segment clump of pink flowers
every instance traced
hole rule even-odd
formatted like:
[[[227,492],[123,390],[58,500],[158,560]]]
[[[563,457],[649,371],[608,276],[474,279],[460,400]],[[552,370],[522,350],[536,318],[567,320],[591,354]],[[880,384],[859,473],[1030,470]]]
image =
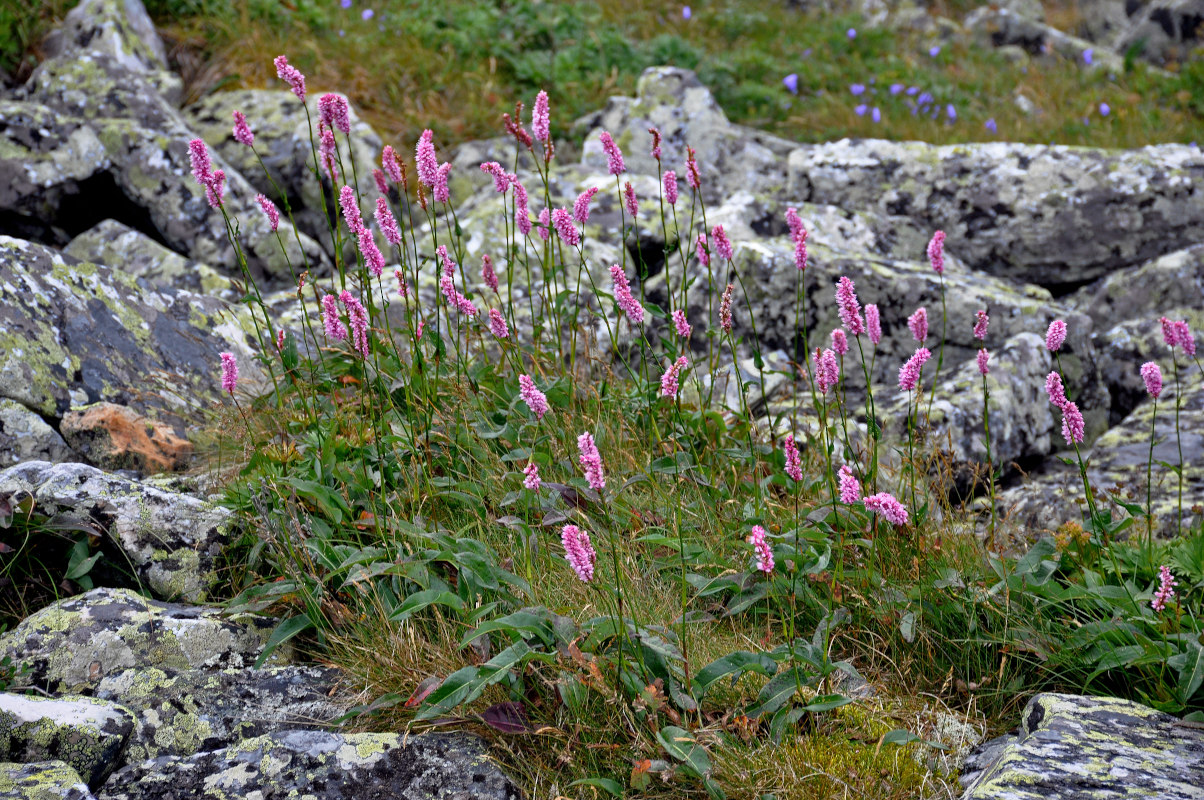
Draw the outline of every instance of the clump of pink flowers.
[[[549,411],[549,405],[545,394],[537,389],[531,377],[525,374],[519,376],[520,396],[539,420]]]
[[[882,332],[879,309],[876,304],[867,304],[864,309],[867,333],[870,340],[873,345],[878,345],[882,338]]]
[[[915,341],[922,344],[926,341],[928,334],[928,321],[927,312],[925,307],[919,307],[908,319],[907,323]]]
[[[909,519],[908,511],[901,502],[887,492],[881,492],[877,494],[865,497],[863,502],[867,509],[876,512],[888,521],[897,526],[906,525]]]
[[[842,465],[839,470],[839,492],[841,502],[847,504],[853,504],[861,499],[861,486],[852,469],[847,465]]]
[[[974,338],[981,341],[984,340],[987,334],[989,322],[989,317],[986,310],[978,310],[976,313],[976,318],[973,330],[973,334]]]
[[[349,322],[350,322],[353,347],[366,359],[369,355],[368,340],[368,314],[362,303],[347,290],[343,290],[339,295],[339,299],[347,310]]]
[[[593,547],[588,534],[575,525],[570,524],[563,527],[561,537],[567,560],[574,571],[582,582],[588,583],[592,581],[595,572],[596,552]]]
[[[644,318],[644,308],[632,293],[628,280],[621,266],[615,263],[610,269],[613,285],[613,294],[620,308],[626,315],[632,325],[641,325]]]
[[[235,122],[232,133],[235,141],[248,147],[253,146],[254,140],[254,135],[250,128],[245,116],[241,111],[236,109],[232,113]]]
[[[280,216],[278,210],[272,201],[262,194],[257,194],[255,197],[269,223],[272,233],[278,230]]]
[[[990,356],[989,352],[984,348],[980,348],[976,356],[977,368],[982,376],[986,376],[989,372],[988,363]]]
[[[491,257],[485,253],[482,258],[482,278],[487,287],[496,293],[498,292],[498,279],[494,269]]]
[[[300,100],[304,101],[306,96],[306,81],[304,75],[294,67],[288,64],[286,56],[280,55],[274,59],[274,64],[276,68],[278,78],[289,83],[292,91]]]
[[[925,347],[920,347],[899,370],[899,388],[903,391],[913,391],[917,388],[922,368],[931,357],[931,352]]]
[[[839,315],[844,326],[852,336],[859,336],[865,329],[861,314],[861,308],[856,294],[854,282],[846,276],[842,276],[838,282],[836,293]]]
[[[712,230],[712,238],[714,239],[716,252],[719,257],[730,261],[733,257],[733,247],[722,225],[715,225]]]
[[[558,208],[551,212],[551,223],[562,241],[571,247],[577,247],[581,242],[580,234],[575,225],[571,215],[566,209]]]
[[[676,398],[679,391],[679,381],[682,371],[686,369],[689,363],[687,357],[683,355],[678,358],[675,362],[668,367],[661,377],[661,395],[670,398]]]
[[[1047,331],[1046,342],[1047,349],[1051,352],[1058,352],[1065,341],[1067,334],[1067,327],[1065,322],[1060,319],[1056,319],[1051,322]]]
[[[825,395],[838,384],[840,377],[839,368],[836,355],[831,349],[826,349],[821,353],[818,347],[814,353],[815,373],[815,381],[820,393]]]
[[[1186,320],[1173,321],[1164,316],[1160,318],[1164,341],[1166,345],[1172,348],[1181,347],[1187,355],[1194,357],[1196,352],[1194,337]]]
[[[378,197],[375,217],[378,226],[389,244],[396,247],[402,244],[402,236],[400,228],[391,210],[385,197]]]
[[[524,469],[524,475],[523,486],[527,489],[534,492],[538,492],[542,482],[539,474],[538,467],[534,462],[530,462]]]
[[[790,434],[786,436],[783,445],[785,460],[785,465],[784,469],[787,475],[796,482],[801,482],[803,477],[800,454],[794,436]]]
[[[1163,380],[1160,368],[1158,364],[1154,362],[1145,362],[1139,370],[1147,391],[1150,396],[1156,400],[1161,394],[1163,387]]]
[[[602,491],[605,487],[605,482],[601,457],[592,434],[585,432],[578,436],[579,462],[585,473],[586,479],[593,490]]]
[[[1163,611],[1168,601],[1175,596],[1174,586],[1178,584],[1167,565],[1162,565],[1159,570],[1159,586],[1151,603],[1151,607],[1157,612]]]
[[[233,396],[238,379],[238,370],[236,358],[231,352],[221,352],[220,356],[222,371],[222,389]]]
[[[344,97],[336,94],[330,93],[320,96],[318,105],[320,122],[324,123],[328,126],[337,129],[346,135],[350,135],[350,123],[348,103]]]
[[[680,309],[673,310],[672,318],[677,334],[683,338],[688,339],[692,331],[692,327],[688,321],[684,310]]]
[[[348,336],[348,331],[341,321],[336,296],[332,294],[328,294],[323,297],[323,319],[325,335],[329,338],[338,341],[344,341]]]
[[[509,337],[509,333],[508,326],[505,319],[500,310],[496,309],[490,309],[489,314],[489,325],[491,333],[498,339],[505,339]]]
[[[843,329],[837,328],[832,330],[830,335],[832,350],[839,356],[843,356],[849,352],[849,346],[847,337]]]
[[[944,242],[947,235],[942,231],[938,230],[934,234],[927,248],[927,254],[933,269],[938,275],[943,275],[944,269]]]
[[[634,188],[630,181],[624,182],[623,191],[624,204],[628,212],[633,218],[638,216],[638,202]]]
[[[572,215],[574,220],[581,225],[585,225],[588,221],[590,210],[590,204],[593,197],[600,191],[595,187],[591,187],[578,195],[574,203]]]
[[[625,163],[621,152],[610,133],[606,131],[602,131],[599,137],[604,151],[607,156],[609,173],[618,176],[626,171]]]
[[[1051,403],[1060,409],[1063,415],[1062,426],[1062,434],[1068,445],[1079,443],[1083,442],[1085,431],[1085,421],[1078,407],[1074,402],[1067,399],[1060,374],[1054,370],[1046,378],[1046,390]]]
[[[678,181],[676,172],[672,170],[667,170],[662,177],[664,193],[664,198],[667,203],[672,206],[676,205],[678,198]]]
[[[775,564],[773,554],[767,539],[767,532],[761,525],[753,525],[747,542],[753,546],[756,560],[756,568],[767,575],[773,571]]]

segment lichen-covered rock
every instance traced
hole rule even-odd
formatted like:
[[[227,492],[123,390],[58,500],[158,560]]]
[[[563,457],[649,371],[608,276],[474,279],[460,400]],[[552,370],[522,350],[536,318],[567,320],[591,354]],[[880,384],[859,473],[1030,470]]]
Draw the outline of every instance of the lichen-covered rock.
[[[191,460],[194,446],[182,433],[163,423],[150,420],[127,407],[111,403],[100,403],[69,410],[62,419],[59,429],[71,448],[87,463],[108,470],[130,469],[144,474],[186,469]]]
[[[183,797],[222,800],[249,797],[277,798],[306,797],[315,800],[386,797],[408,800],[518,800],[523,795],[488,757],[482,740],[467,734],[431,734],[409,737],[398,734],[342,734],[312,731],[285,731],[245,740],[228,748],[182,758],[166,756],[128,765],[113,775],[98,795],[99,800],[166,800]]]
[[[175,290],[140,288],[134,280],[107,267],[73,260],[39,244],[0,236],[0,397],[8,397],[47,416],[59,417],[71,406],[101,401],[117,402],[147,413],[153,410],[172,416],[191,417],[222,396],[217,374],[220,351],[232,351],[240,362],[240,386],[253,393],[267,388],[267,378],[250,355],[260,348],[254,344],[255,328],[245,307],[231,308],[218,299]]]
[[[1105,330],[1120,322],[1139,319],[1156,319],[1178,306],[1204,309],[1204,244],[1194,244],[1134,267],[1117,270],[1066,297],[1066,305],[1091,317],[1096,323],[1096,330]]]
[[[138,576],[155,594],[166,599],[180,598],[195,602],[202,601],[215,579],[216,561],[232,533],[232,514],[226,509],[185,494],[164,491],[81,464],[37,462],[25,462],[0,472],[0,497],[33,496],[38,514],[64,514],[90,520],[100,525],[128,559]]]
[[[89,52],[104,53],[111,56],[127,69],[143,72],[167,70],[167,53],[150,17],[140,0],[83,0],[68,13],[60,27],[52,32],[44,46],[48,57]]]
[[[1,399],[0,404],[0,469],[13,464],[33,460],[59,462],[75,459],[75,455],[59,433],[46,423],[41,416],[13,400]]]
[[[134,726],[134,717],[129,711],[116,704],[93,698],[66,696],[52,698],[5,693],[0,693],[0,760],[29,762],[60,760],[71,766],[92,789],[96,789],[121,761]]]
[[[77,213],[88,200],[83,195],[96,177],[107,173],[111,166],[105,147],[87,123],[39,104],[0,100],[0,211],[6,212],[6,228],[49,240],[57,238],[51,222]]]
[[[1132,22],[1128,29],[1119,35],[1116,42],[1117,49],[1123,52],[1132,47],[1139,47],[1140,55],[1158,65],[1189,59],[1204,43],[1204,36],[1201,32],[1201,26],[1204,21],[1204,3],[1199,0],[1153,0],[1132,17]]]
[[[1054,694],[1040,694],[1031,699],[1022,714],[1019,737],[1000,748],[996,759],[967,790],[963,800],[1109,800],[1136,797],[1155,797],[1161,800],[1198,800],[1204,780],[1204,731],[1183,725],[1175,717],[1127,700]]]
[[[242,295],[234,289],[230,279],[208,265],[194,261],[167,248],[145,234],[113,219],[106,219],[73,238],[64,249],[65,254],[82,261],[104,265],[143,281],[149,286],[159,289],[185,289],[198,294],[217,297],[230,302],[237,301]]]
[[[1069,287],[1170,252],[1204,236],[1204,195],[1194,189],[1204,180],[1204,153],[1185,145],[1161,145],[1126,151],[1005,143],[936,146],[923,143],[870,140],[843,140],[800,147],[790,152],[785,195],[795,201],[832,204],[843,208],[906,216],[948,234],[947,247],[975,269],[1048,287]]]
[[[200,670],[185,671],[151,668],[133,669],[103,678],[94,690],[97,697],[120,703],[136,716],[136,728],[129,745],[128,761],[135,762],[164,755],[185,756],[221,748],[276,730],[325,729],[351,706],[338,691],[343,673],[331,668],[290,666],[262,669]]]
[[[46,692],[65,691],[95,686],[102,678],[133,668],[152,667],[177,670],[242,668],[256,662],[278,620],[246,614],[226,616],[219,608],[169,603],[144,598],[129,590],[100,588],[55,603],[32,614],[0,638],[0,655],[9,656],[14,664],[26,664],[29,668],[23,679]],[[269,664],[286,664],[290,653],[283,648],[271,654]]]
[[[1092,65],[1112,71],[1121,71],[1124,65],[1123,58],[1117,53],[1085,40],[1067,34],[1033,17],[1018,12],[1014,9],[983,6],[968,15],[965,22],[966,30],[984,45],[998,47],[1011,45],[1021,47],[1032,55],[1044,55],[1055,53],[1074,62],[1084,63],[1083,52],[1092,49]]]
[[[313,125],[313,142],[317,142],[318,101],[321,94],[316,92],[308,96],[305,105],[286,88],[271,90],[242,90],[214,93],[184,109],[182,113],[189,124],[227,164],[232,165],[258,191],[269,197],[284,211],[278,194],[281,190],[288,196],[298,227],[325,247],[330,248],[329,222],[323,213],[321,192],[325,191],[327,205],[335,203],[328,176],[319,183],[313,172],[314,145],[311,141],[310,120]],[[373,170],[381,168],[382,139],[350,106],[351,137],[336,132],[336,141],[348,185],[357,176],[360,202],[366,220],[373,214],[379,193],[372,177]],[[244,111],[255,136],[254,150],[233,140],[233,110]],[[414,143],[393,143],[399,154],[412,150]]]
[[[96,800],[87,786],[73,769],[64,762],[55,760],[35,763],[0,763],[0,797],[16,800]]]

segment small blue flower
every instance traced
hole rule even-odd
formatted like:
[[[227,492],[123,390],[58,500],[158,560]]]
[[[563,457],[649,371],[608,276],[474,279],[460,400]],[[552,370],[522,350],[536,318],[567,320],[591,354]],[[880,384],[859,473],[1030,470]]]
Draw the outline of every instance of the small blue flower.
[[[903,92],[905,88],[902,84],[897,83],[891,85],[890,90],[891,95],[897,95],[902,92]]]
[[[910,96],[914,96],[920,91],[918,87],[912,86],[907,89],[906,93]]]
[[[847,32],[847,36],[850,40],[855,39],[857,35],[857,31],[853,28],[849,28]]]
[[[864,116],[868,109],[868,106],[864,104],[860,104],[854,108],[855,113],[859,116]]]
[[[1090,65],[1093,63],[1093,48],[1086,48],[1082,53],[1082,58],[1085,64]]]
[[[851,84],[850,87],[850,91],[854,96],[858,96],[862,95],[865,91],[866,87],[862,84]]]
[[[996,122],[994,118],[990,118],[985,122],[985,126],[986,130],[993,134],[997,133],[997,127]]]
[[[1108,116],[1111,110],[1109,106],[1106,102],[1101,102],[1099,105],[1099,112],[1101,116]]]
[[[341,29],[338,31],[338,35],[341,37],[345,36],[345,30]]]
[[[809,58],[812,53],[812,48],[807,48],[803,51],[802,56],[804,58]]]
[[[918,106],[922,107],[934,102],[934,98],[933,95],[926,91],[921,93],[917,99]]]
[[[687,5],[682,7],[682,17],[686,20],[690,20],[692,16],[692,12],[690,6]]]
[[[798,94],[798,76],[796,73],[792,73],[782,78],[782,83],[789,92],[796,95]]]
[[[877,123],[881,121],[881,113],[879,108],[876,105],[872,110],[871,115],[873,122]]]
[[[941,52],[941,48],[938,44],[929,49],[929,55],[934,58],[938,56]]]
[[[371,19],[374,15],[374,11],[371,9],[365,9],[361,15],[363,20],[367,21]]]
[[[352,4],[352,0],[341,0],[341,6],[345,9],[350,8]]]
[[[957,119],[957,114],[955,108],[952,104],[948,104],[946,108],[946,112],[949,119],[952,121]]]

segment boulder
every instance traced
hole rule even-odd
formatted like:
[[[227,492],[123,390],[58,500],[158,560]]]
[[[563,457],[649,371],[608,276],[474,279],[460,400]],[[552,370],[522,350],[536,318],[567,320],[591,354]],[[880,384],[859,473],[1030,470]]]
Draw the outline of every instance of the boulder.
[[[54,692],[93,687],[105,677],[133,668],[186,669],[225,669],[247,667],[257,660],[278,620],[246,614],[225,615],[220,608],[169,603],[143,598],[131,590],[99,588],[55,603],[32,614],[0,637],[0,654],[29,667],[22,680],[44,691]],[[284,664],[289,653],[282,648],[271,655],[269,664]]]
[[[94,698],[65,696],[52,698],[5,693],[0,693],[0,760],[30,762],[59,759],[73,769],[92,789],[96,789],[123,759],[129,737],[134,730],[134,717],[129,711],[115,704]]]
[[[1022,713],[1019,735],[996,749],[996,758],[968,788],[962,800],[1049,800],[1109,800],[1141,796],[1172,800],[1199,798],[1204,769],[1199,753],[1204,747],[1204,732],[1167,714],[1124,699],[1040,693],[1030,700]]]
[[[1190,59],[1204,43],[1204,0],[1153,0],[1133,16],[1129,28],[1119,35],[1115,46],[1123,52],[1132,47],[1139,47],[1142,56],[1156,64],[1164,64]]]
[[[95,800],[88,786],[72,768],[61,760],[32,763],[0,763],[0,796],[17,800]]]
[[[1099,330],[1104,330],[1119,322],[1140,319],[1157,319],[1176,306],[1204,308],[1204,244],[1194,244],[1132,267],[1117,270],[1067,296],[1064,301],[1066,305],[1091,317]]]
[[[158,596],[169,599],[180,598],[195,602],[203,600],[216,578],[217,561],[232,532],[232,514],[226,509],[188,495],[156,489],[82,464],[54,464],[28,461],[0,472],[0,496],[11,498],[28,494],[34,498],[37,514],[49,516],[66,515],[97,523],[122,552],[139,578]]]
[[[38,414],[11,399],[2,399],[0,403],[0,469],[13,464],[32,460],[58,462],[72,460],[75,456],[60,434]]]
[[[240,362],[240,387],[257,394],[270,385],[251,354],[260,348],[254,344],[254,325],[245,307],[231,308],[218,299],[179,290],[142,288],[131,278],[104,266],[74,260],[39,244],[0,236],[0,398],[10,398],[52,419],[62,416],[70,407],[101,401],[117,402],[143,412],[190,418],[221,398],[219,351],[232,351]]]
[[[923,143],[847,140],[799,147],[790,153],[785,194],[793,202],[823,203],[885,215],[906,215],[931,230],[942,229],[947,233],[946,247],[974,269],[1063,291],[1167,253],[1204,236],[1204,196],[1193,188],[1204,181],[1204,154],[1187,145],[1160,145],[1125,151],[1007,143],[936,146]]]
[[[237,744],[241,740],[280,730],[325,729],[350,707],[342,696],[335,696],[343,675],[334,668],[288,666],[261,669],[185,670],[150,668],[133,669],[101,678],[94,696],[120,704],[134,714],[136,725],[129,745],[127,761],[132,763],[161,756],[188,756]]]
[[[1124,63],[1122,57],[1117,53],[1092,42],[1069,35],[1047,24],[1043,20],[1014,8],[983,6],[968,15],[965,21],[966,30],[982,45],[995,47],[1018,46],[1034,56],[1048,55],[1053,53],[1087,66],[1084,56],[1085,51],[1091,50],[1091,66],[1117,73],[1123,71]]]
[[[244,740],[230,747],[187,757],[165,756],[130,764],[113,775],[98,795],[98,800],[167,800],[171,798],[203,796],[209,787],[222,787],[222,794],[233,797],[270,797],[303,796],[317,800],[383,797],[447,800],[518,800],[522,793],[487,756],[484,743],[473,735],[434,733],[413,736],[398,734],[343,734],[313,731],[283,731]]]
[[[194,447],[182,434],[166,424],[150,420],[127,407],[111,403],[99,403],[93,405],[71,409],[64,416],[59,428],[69,446],[89,464],[108,470],[130,469],[144,474],[185,469],[190,464]]]

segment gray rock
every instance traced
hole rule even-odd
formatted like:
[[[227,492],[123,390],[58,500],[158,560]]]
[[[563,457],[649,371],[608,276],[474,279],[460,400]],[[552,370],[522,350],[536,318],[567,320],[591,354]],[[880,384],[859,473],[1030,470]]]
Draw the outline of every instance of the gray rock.
[[[60,462],[73,459],[72,451],[60,434],[47,424],[41,416],[13,400],[1,399],[0,404],[0,468],[30,460]]]
[[[1112,72],[1123,71],[1123,60],[1119,54],[1092,42],[1069,35],[1047,24],[1042,20],[1017,8],[983,6],[968,15],[965,22],[966,29],[980,44],[997,47],[1018,46],[1034,56],[1043,56],[1055,53],[1065,58],[1087,66],[1083,56],[1085,50],[1092,49],[1092,67],[1106,69]]]
[[[185,289],[196,294],[218,297],[228,302],[237,301],[241,296],[227,277],[213,268],[176,253],[143,233],[115,220],[109,219],[101,222],[73,238],[63,252],[67,255],[85,262],[104,265],[143,281],[145,285],[159,289]]]
[[[1204,179],[1204,154],[1185,145],[1162,145],[1127,151],[1004,143],[940,146],[911,142],[846,140],[806,146],[791,151],[786,195],[795,200],[836,205],[843,208],[906,216],[932,229],[942,228],[948,235],[946,247],[975,269],[1048,287],[1069,288],[1170,252],[1204,235],[1204,197],[1193,188]]]
[[[102,401],[118,402],[142,412],[189,418],[221,398],[218,352],[232,351],[240,363],[240,387],[254,394],[271,385],[252,357],[255,328],[245,307],[232,308],[215,298],[175,290],[142,288],[131,278],[106,267],[65,257],[42,245],[0,236],[0,398],[8,397],[48,417],[60,417],[70,406]]]
[[[278,620],[246,614],[225,616],[219,608],[168,603],[144,598],[129,590],[102,588],[59,601],[36,612],[0,637],[0,654],[30,667],[25,679],[33,686],[52,692],[93,687],[103,678],[133,668],[155,667],[162,669],[218,669],[241,668],[252,664],[262,651]],[[272,654],[269,664],[286,664],[290,653],[283,648]]]
[[[81,779],[93,789],[98,788],[121,761],[134,726],[134,716],[121,706],[89,697],[62,697],[50,698],[6,693],[0,693],[0,760],[30,762],[60,759],[77,772]]]
[[[0,472],[0,497],[33,496],[39,514],[72,516],[100,525],[129,561],[137,576],[158,596],[168,599],[181,598],[195,602],[203,600],[216,578],[217,559],[231,535],[232,515],[228,510],[188,495],[164,491],[81,464],[54,464],[28,461]]]
[[[166,70],[168,66],[166,49],[142,3],[138,0],[83,0],[68,13],[61,26],[53,32],[44,46],[48,57],[70,54],[75,55],[88,52],[104,53],[111,56],[127,69],[144,72]]]
[[[1079,19],[1075,32],[1084,39],[1106,45],[1112,46],[1120,34],[1129,28],[1130,22],[1128,11],[1129,4],[1122,0],[1082,0],[1078,3]],[[1139,9],[1138,4],[1132,4],[1135,14]]]
[[[1106,329],[1117,323],[1142,318],[1156,320],[1176,306],[1204,308],[1204,244],[1196,244],[1181,250],[1177,250],[1137,266],[1118,270],[1068,296],[1065,301],[1068,306],[1088,315],[1096,322],[1097,329]]]
[[[342,734],[308,731],[286,731],[248,739],[228,748],[183,758],[163,757],[129,765],[115,773],[98,795],[99,800],[166,800],[172,798],[205,796],[219,798],[306,796],[318,800],[385,797],[407,800],[519,800],[521,792],[488,758],[482,740],[463,734],[427,734],[411,737],[395,734]]]
[[[1122,52],[1133,46],[1140,46],[1141,55],[1156,64],[1166,64],[1173,61],[1182,61],[1192,57],[1204,42],[1200,29],[1204,18],[1204,2],[1200,0],[1153,0],[1134,16],[1128,29],[1119,35],[1115,44]]]
[[[95,688],[96,697],[120,703],[134,714],[137,721],[127,761],[136,762],[165,755],[184,756],[237,744],[241,740],[284,729],[326,729],[351,706],[342,695],[335,695],[343,676],[337,669],[289,666],[277,668],[185,671],[151,668],[132,669],[103,678]]]
[[[1002,747],[995,762],[965,791],[964,800],[1105,800],[1135,797],[1156,797],[1162,800],[1198,800],[1204,780],[1204,762],[1200,758],[1204,737],[1201,730],[1181,725],[1175,717],[1126,700],[1041,693],[1031,700],[1022,713],[1020,735]]]
[[[0,796],[17,800],[95,800],[87,785],[73,769],[64,762],[55,760],[35,763],[0,763]]]

